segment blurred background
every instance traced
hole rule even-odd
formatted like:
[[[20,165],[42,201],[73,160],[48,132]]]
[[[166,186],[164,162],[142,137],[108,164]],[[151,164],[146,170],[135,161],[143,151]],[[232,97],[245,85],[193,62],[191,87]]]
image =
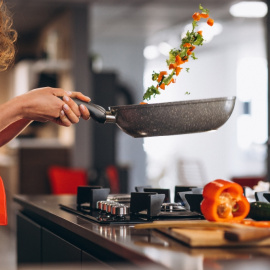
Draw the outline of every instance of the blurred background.
[[[163,102],[205,98],[237,96],[236,106],[231,117],[225,125],[215,132],[137,139],[132,138],[113,125],[100,125],[91,120],[87,122],[82,121],[76,126],[69,128],[59,127],[53,124],[34,122],[18,137],[0,150],[0,170],[6,186],[8,198],[15,194],[48,194],[52,192],[48,171],[53,165],[86,172],[88,184],[110,186],[115,193],[124,193],[133,191],[135,186],[150,185],[154,187],[172,188],[176,185],[202,185],[217,178],[227,179],[248,177],[265,180],[267,168],[268,110],[267,23],[267,5],[264,1],[248,2],[256,6],[240,6],[247,2],[213,0],[198,1],[156,0],[114,0],[8,0],[7,4],[14,18],[14,27],[18,31],[17,54],[14,66],[9,70],[0,74],[1,86],[1,102],[35,88],[47,86],[58,87],[73,91],[80,91],[90,96],[93,102],[106,108],[110,106],[137,103],[141,102],[144,91],[152,84],[151,77],[152,72],[166,69],[166,61],[170,49],[178,47],[184,34],[190,27],[192,13],[199,11],[199,4],[210,10],[210,15],[215,21],[213,28],[200,22],[198,30],[203,30],[205,44],[196,49],[197,60],[190,60],[186,65],[190,72],[182,71],[175,84],[171,85],[160,95],[149,102]]]

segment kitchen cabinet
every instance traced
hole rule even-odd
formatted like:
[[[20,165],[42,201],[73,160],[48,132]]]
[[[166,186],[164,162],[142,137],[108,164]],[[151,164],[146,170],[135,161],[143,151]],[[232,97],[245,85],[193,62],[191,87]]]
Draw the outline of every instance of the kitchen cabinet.
[[[94,256],[91,252],[91,247],[94,253],[95,250],[90,244],[86,251],[77,246],[37,223],[22,213],[17,213],[17,259],[18,265],[33,265],[40,269],[43,265],[72,264],[72,269],[76,270],[89,269],[89,267],[94,265],[103,269],[113,269],[104,262]],[[101,252],[99,253],[104,255],[104,260],[106,260],[107,253]],[[72,239],[73,235],[70,235],[70,239]],[[98,248],[96,252],[99,252]]]
[[[21,214],[17,214],[17,258],[18,264],[40,264],[41,262],[41,226],[29,219],[25,216]]]
[[[81,250],[67,241],[63,239],[55,234],[44,228],[42,228],[42,244],[41,248],[42,252],[42,263],[46,264],[47,263],[70,263],[80,264],[81,262]]]

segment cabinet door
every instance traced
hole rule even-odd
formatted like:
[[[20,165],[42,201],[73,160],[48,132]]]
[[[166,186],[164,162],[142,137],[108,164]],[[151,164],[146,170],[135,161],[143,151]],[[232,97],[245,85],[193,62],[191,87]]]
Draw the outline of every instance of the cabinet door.
[[[113,269],[113,268],[109,266],[92,255],[84,251],[82,251],[82,270],[97,269],[107,270]]]
[[[41,227],[37,224],[22,214],[18,212],[17,219],[17,260],[18,264],[35,264],[39,265],[41,262]]]
[[[71,268],[73,269],[81,269],[81,249],[80,249],[63,239],[56,235],[50,231],[44,228],[42,228],[42,258],[43,264],[50,263],[63,264],[67,264],[67,262],[69,267],[71,262],[75,266]]]

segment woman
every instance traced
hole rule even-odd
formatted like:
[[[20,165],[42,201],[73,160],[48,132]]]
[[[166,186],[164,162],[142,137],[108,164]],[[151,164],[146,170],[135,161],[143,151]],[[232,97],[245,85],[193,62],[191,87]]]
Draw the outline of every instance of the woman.
[[[81,104],[79,108],[71,98],[78,98],[89,103],[90,98],[85,96],[81,93],[77,92],[67,92],[59,88],[54,88],[46,87],[44,88],[36,89],[20,96],[18,96],[0,105],[0,147],[8,142],[15,137],[34,120],[39,121],[50,121],[63,126],[69,126],[79,121],[80,116],[86,120],[90,117],[89,113],[86,107]],[[0,70],[6,70],[10,64],[14,61],[15,50],[14,43],[16,41],[17,35],[16,31],[12,29],[12,22],[5,5],[2,0],[0,0]],[[0,178],[0,225],[7,225],[7,217],[5,192],[1,176]]]
[[[71,98],[78,98],[89,103],[90,99],[79,92],[67,92],[59,88],[54,88],[46,87],[44,88],[36,89],[20,96],[14,98],[5,103],[0,105],[0,146],[2,146],[18,135],[18,134],[34,120],[43,122],[50,121],[63,126],[69,126],[72,124],[78,123],[80,116],[86,120],[90,117],[89,112],[85,106],[81,105],[78,107]],[[17,38],[17,33],[12,27],[12,20],[5,5],[2,0],[0,0],[0,70],[6,70],[14,60],[15,50],[14,44]],[[59,97],[63,97],[63,99],[57,98]]]

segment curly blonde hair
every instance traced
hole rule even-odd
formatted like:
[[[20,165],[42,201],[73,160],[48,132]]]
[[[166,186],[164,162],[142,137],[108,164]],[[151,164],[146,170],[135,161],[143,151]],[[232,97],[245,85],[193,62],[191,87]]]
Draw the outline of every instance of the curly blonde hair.
[[[5,70],[13,63],[15,55],[15,44],[14,44],[17,39],[17,32],[13,29],[12,28],[12,24],[13,22],[9,12],[3,0],[0,0],[0,70]]]

